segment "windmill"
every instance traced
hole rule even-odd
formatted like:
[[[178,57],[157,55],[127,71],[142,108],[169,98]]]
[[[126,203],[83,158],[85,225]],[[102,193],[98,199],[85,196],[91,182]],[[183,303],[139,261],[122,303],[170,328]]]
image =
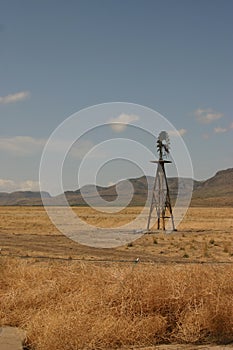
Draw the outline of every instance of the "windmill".
[[[171,218],[172,228],[175,231],[174,219],[173,216],[171,203],[169,190],[168,183],[165,170],[165,163],[171,163],[171,161],[167,159],[170,151],[170,142],[168,134],[166,131],[161,131],[158,137],[157,142],[157,151],[159,154],[159,161],[152,161],[152,163],[157,163],[157,170],[152,193],[151,203],[147,225],[147,231],[150,232],[150,224],[152,215],[154,210],[156,211],[157,221],[157,230],[161,229],[161,222],[162,224],[162,229],[165,230],[165,218]],[[170,216],[165,216],[168,211]]]

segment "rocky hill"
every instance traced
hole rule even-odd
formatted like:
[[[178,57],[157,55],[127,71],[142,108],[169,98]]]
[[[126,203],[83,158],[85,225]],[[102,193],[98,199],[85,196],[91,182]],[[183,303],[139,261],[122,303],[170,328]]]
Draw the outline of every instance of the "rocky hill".
[[[4,192],[0,192],[0,205],[10,206],[13,205],[22,205],[20,206],[27,205],[42,205],[42,202],[41,197],[46,198],[51,198],[50,194],[47,192],[42,192],[22,191],[18,191],[16,192],[8,193]]]
[[[214,176],[210,178],[205,181],[199,183],[197,187],[193,193],[193,199],[192,201],[193,205],[200,205],[207,206],[205,205],[216,206],[233,206],[233,168],[229,168],[229,169],[218,171]]]

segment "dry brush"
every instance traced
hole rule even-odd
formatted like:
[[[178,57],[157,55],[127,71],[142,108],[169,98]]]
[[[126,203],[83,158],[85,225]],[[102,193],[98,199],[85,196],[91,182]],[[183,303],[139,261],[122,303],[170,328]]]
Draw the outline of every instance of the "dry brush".
[[[106,265],[98,266],[91,263],[70,263],[66,265],[59,263],[34,263],[26,261],[10,260],[1,258],[0,263],[0,323],[6,325],[19,326],[25,329],[27,333],[27,342],[33,349],[42,350],[113,349],[128,346],[148,346],[160,343],[204,343],[208,342],[227,343],[233,341],[233,271],[231,266],[183,265],[144,265],[139,263],[135,265]]]

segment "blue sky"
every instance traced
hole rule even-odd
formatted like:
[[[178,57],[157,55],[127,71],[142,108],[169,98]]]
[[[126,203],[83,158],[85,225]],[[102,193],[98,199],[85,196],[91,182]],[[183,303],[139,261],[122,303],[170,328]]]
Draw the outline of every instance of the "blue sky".
[[[70,115],[82,109],[96,104],[117,101],[140,104],[156,110],[169,120],[181,133],[192,157],[195,179],[204,179],[213,175],[217,170],[232,167],[233,153],[232,149],[233,123],[232,109],[233,75],[233,2],[229,0],[126,0],[122,1],[112,0],[55,1],[3,0],[0,6],[0,116],[1,120],[0,143],[0,191],[9,191],[17,189],[37,189],[40,156],[45,142],[54,129]]]

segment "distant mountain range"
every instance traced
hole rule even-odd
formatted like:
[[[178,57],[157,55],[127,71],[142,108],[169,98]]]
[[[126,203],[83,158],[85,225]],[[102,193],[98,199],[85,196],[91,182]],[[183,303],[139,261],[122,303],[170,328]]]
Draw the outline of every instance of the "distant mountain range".
[[[109,202],[116,201],[118,197],[120,200],[113,204],[115,205],[122,205],[126,203],[129,190],[129,180],[132,185],[133,193],[132,199],[129,205],[133,206],[144,205],[147,197],[148,191],[151,193],[153,187],[154,179],[153,177],[144,177],[120,181],[118,184],[108,187],[104,187],[92,185],[87,185],[82,188],[75,191],[66,191],[65,194],[66,199],[71,206],[76,206],[87,205],[83,198],[81,192],[85,194],[90,202],[94,205],[99,205],[99,195],[105,201]],[[172,201],[174,201],[177,195],[178,181],[179,181],[184,191],[193,184],[193,194],[191,204],[193,206],[233,206],[233,168],[219,171],[213,176],[205,181],[197,181],[189,179],[168,178],[168,182]],[[0,205],[5,206],[38,206],[42,205],[42,196],[48,205],[64,205],[64,195],[60,195],[53,197],[47,192],[18,191],[10,193],[0,192]]]

